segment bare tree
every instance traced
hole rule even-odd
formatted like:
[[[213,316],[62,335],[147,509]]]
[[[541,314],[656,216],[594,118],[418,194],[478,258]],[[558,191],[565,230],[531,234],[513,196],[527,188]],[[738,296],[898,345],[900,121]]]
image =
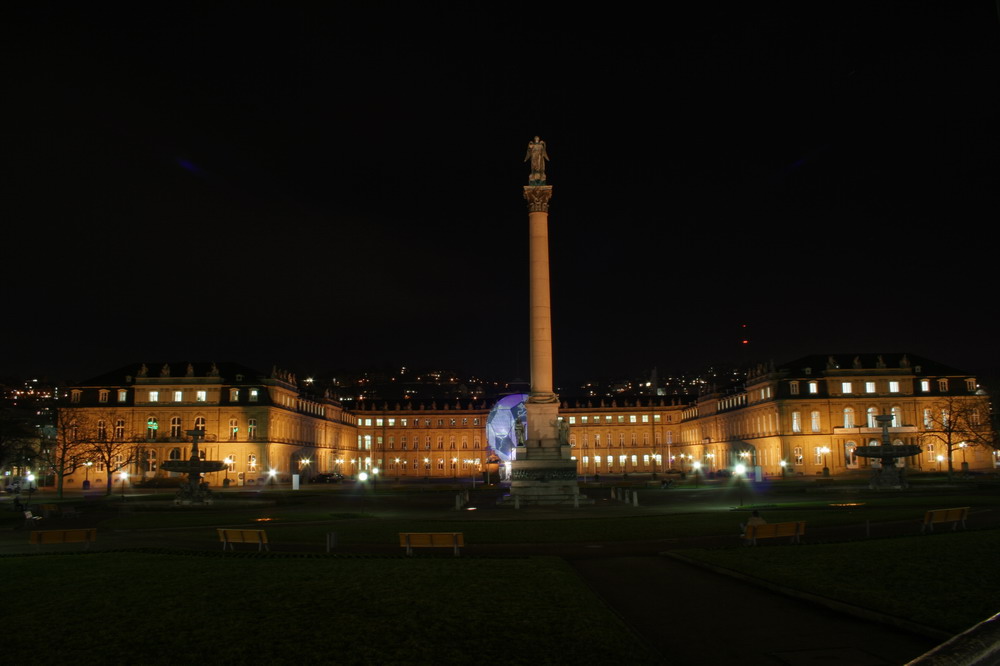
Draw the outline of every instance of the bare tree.
[[[113,473],[123,470],[138,460],[139,450],[137,443],[141,437],[128,429],[127,415],[113,410],[103,410],[93,414],[94,426],[89,442],[88,451],[92,458],[107,470],[106,495],[111,495],[113,488]]]
[[[86,462],[91,432],[91,423],[89,417],[83,410],[72,408],[58,408],[55,438],[45,450],[44,459],[47,466],[55,477],[58,498],[62,498],[64,490],[64,479],[71,475]]]
[[[10,464],[21,463],[27,458],[34,457],[39,438],[31,423],[30,417],[24,410],[4,407],[0,412],[0,469],[5,468]]]
[[[928,407],[924,409],[923,420],[925,431],[923,438],[926,443],[942,445],[947,459],[949,478],[953,473],[953,456],[955,451],[969,446],[980,446],[993,450],[999,446],[992,420],[989,400],[984,394],[973,396],[943,396]]]

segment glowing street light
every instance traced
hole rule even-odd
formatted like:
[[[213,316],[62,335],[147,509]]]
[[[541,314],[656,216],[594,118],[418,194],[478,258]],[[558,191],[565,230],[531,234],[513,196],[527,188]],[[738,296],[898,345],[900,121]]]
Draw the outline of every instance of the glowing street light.
[[[120,473],[121,488],[122,494],[122,499],[125,500],[125,489],[127,480],[129,475],[127,471],[122,470]]]
[[[938,461],[939,473],[941,470],[941,465],[945,458],[944,456],[940,454],[936,456],[937,463]]]
[[[227,488],[229,484],[228,478],[228,474],[230,466],[235,462],[231,456],[227,456],[223,462],[226,464],[224,484]]]
[[[820,451],[824,457],[823,476],[828,477],[830,474],[828,463],[828,455],[830,451],[829,447],[825,446],[820,449]]]

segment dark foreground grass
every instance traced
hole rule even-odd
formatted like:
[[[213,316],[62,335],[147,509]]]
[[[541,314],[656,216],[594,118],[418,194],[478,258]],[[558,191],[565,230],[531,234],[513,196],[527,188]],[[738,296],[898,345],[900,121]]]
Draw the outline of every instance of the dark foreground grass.
[[[1000,587],[1000,568],[994,566],[1000,547],[1000,530],[983,530],[902,538],[828,544],[721,549],[689,549],[676,551],[685,556],[790,588],[834,599],[952,633],[960,632],[1000,611],[1000,600],[995,593]]]
[[[199,663],[336,663],[381,664],[485,663],[526,664],[599,663],[657,663],[657,657],[646,650],[579,579],[569,566],[557,558],[488,559],[356,559],[249,557],[113,552],[0,558],[6,598],[19,601],[9,608],[19,630],[4,646],[5,660],[11,663],[109,663],[123,657],[140,664],[174,664],[195,658]]]

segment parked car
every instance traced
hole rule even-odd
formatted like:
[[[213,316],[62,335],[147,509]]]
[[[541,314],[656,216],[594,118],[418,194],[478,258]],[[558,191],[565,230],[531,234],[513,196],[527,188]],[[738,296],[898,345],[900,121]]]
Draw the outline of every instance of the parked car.
[[[343,475],[335,472],[336,473],[329,473],[319,474],[311,478],[310,483],[339,483],[344,479]]]

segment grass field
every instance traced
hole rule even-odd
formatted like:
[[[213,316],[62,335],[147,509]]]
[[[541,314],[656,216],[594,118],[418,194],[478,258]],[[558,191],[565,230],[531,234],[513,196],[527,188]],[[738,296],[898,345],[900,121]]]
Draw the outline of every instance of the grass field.
[[[652,664],[658,661],[577,577],[567,564],[556,558],[462,559],[227,557],[219,555],[120,553],[0,557],[0,568],[12,621],[21,629],[4,643],[5,659],[13,664],[25,661],[87,663],[123,660],[144,664],[174,664],[194,658],[200,663],[292,663],[329,662],[363,664],[497,663],[509,664],[621,663]]]
[[[949,632],[960,632],[1000,611],[1000,601],[994,592],[1000,588],[1000,570],[994,564],[1000,548],[1000,529],[948,533],[913,537],[812,545],[721,549],[688,549],[675,551],[680,555],[794,589],[834,599]]]

